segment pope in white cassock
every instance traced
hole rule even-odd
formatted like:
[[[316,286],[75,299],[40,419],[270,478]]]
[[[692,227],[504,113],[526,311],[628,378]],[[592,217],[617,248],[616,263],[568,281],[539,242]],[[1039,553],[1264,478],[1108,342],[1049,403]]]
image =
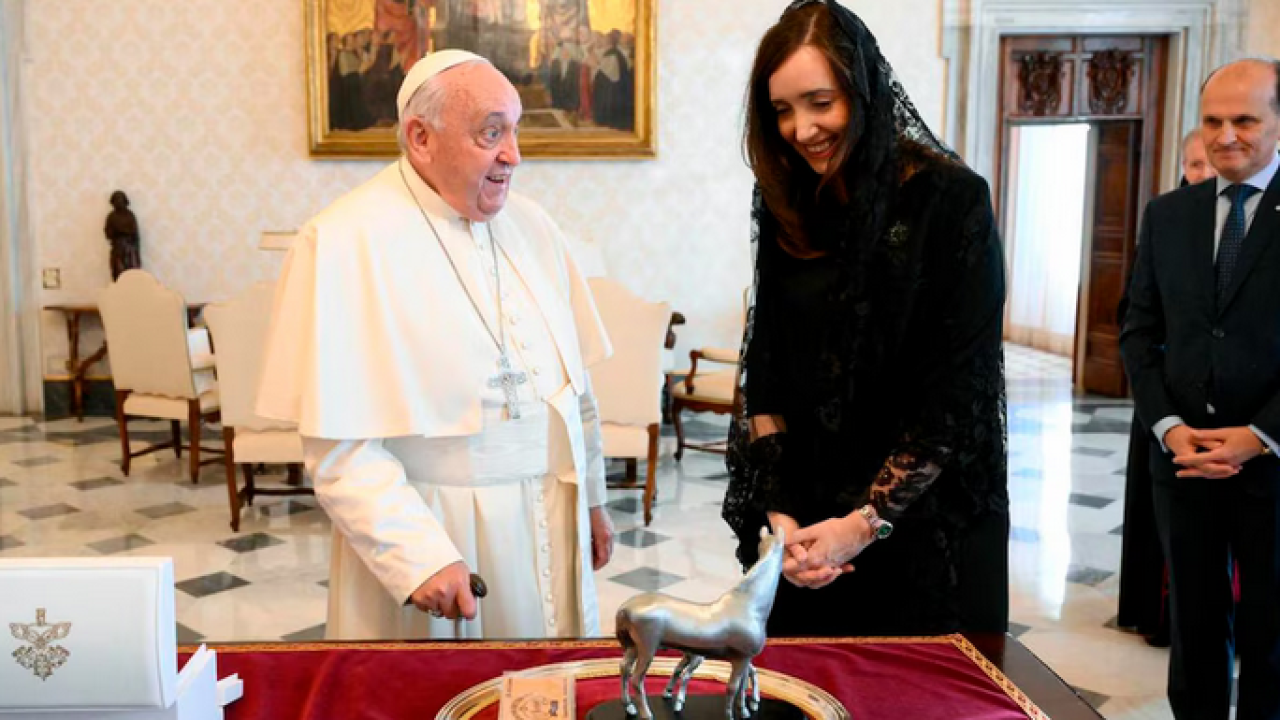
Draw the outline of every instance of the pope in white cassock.
[[[277,294],[257,409],[262,416],[298,423],[317,497],[334,524],[327,635],[336,639],[451,637],[500,638],[597,635],[599,628],[593,572],[609,561],[614,532],[605,510],[604,470],[599,424],[586,368],[611,353],[588,287],[569,255],[562,232],[538,205],[508,190],[520,158],[515,132],[523,108],[515,89],[484,57],[446,49],[415,63],[398,94],[401,158],[315,216],[300,233],[285,263]],[[486,579],[489,595],[478,602],[468,586],[472,571]]]

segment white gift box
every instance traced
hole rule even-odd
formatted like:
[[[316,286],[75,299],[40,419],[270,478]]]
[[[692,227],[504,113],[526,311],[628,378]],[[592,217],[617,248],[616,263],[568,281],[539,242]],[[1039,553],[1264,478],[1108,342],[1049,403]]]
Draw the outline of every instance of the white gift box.
[[[177,698],[178,683],[175,626],[173,566],[170,558],[48,558],[0,560],[0,701],[0,714],[16,711],[111,710],[170,708]]]

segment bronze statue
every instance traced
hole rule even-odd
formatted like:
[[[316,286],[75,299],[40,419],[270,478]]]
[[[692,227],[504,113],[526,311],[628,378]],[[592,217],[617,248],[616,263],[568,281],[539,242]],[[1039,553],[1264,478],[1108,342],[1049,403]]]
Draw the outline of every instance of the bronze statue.
[[[681,600],[659,593],[643,593],[622,604],[616,615],[616,635],[624,651],[621,667],[622,700],[625,713],[647,720],[653,717],[644,690],[644,677],[656,652],[665,648],[682,652],[683,656],[665,689],[664,698],[673,699],[673,710],[680,712],[684,707],[688,682],[705,657],[727,660],[732,668],[727,690],[726,719],[733,720],[749,717],[760,706],[759,689],[752,659],[762,651],[766,642],[765,625],[771,611],[782,567],[785,542],[784,532],[774,536],[762,527],[759,559],[738,585],[711,603],[700,604]],[[638,704],[632,701],[632,689],[640,695]]]
[[[137,220],[133,212],[129,210],[129,200],[123,191],[117,190],[112,193],[110,200],[113,210],[107,215],[104,232],[111,246],[110,261],[112,280],[116,280],[120,274],[127,270],[141,267],[140,242]]]

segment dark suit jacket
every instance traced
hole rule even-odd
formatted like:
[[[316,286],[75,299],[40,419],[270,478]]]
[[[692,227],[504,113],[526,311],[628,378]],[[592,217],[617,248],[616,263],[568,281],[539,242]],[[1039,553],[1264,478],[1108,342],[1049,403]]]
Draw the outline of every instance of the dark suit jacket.
[[[1216,218],[1216,182],[1207,182],[1173,191],[1150,201],[1143,218],[1138,247],[1138,257],[1128,295],[1130,303],[1120,341],[1122,356],[1134,391],[1137,414],[1148,428],[1169,415],[1179,415],[1192,427],[1256,426],[1273,439],[1280,439],[1280,209],[1280,177],[1278,173],[1263,195],[1234,271],[1225,305],[1218,309],[1215,299],[1214,243]],[[1213,415],[1206,412],[1209,402],[1217,410]]]

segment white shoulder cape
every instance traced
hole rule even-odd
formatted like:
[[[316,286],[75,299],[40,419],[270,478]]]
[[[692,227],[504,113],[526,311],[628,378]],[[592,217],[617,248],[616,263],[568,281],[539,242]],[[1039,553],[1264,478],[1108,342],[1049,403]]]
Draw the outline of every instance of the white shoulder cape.
[[[288,254],[276,294],[256,408],[263,417],[296,423],[304,436],[349,440],[409,436],[437,437],[476,434],[482,427],[480,395],[498,352],[394,163],[320,213],[304,228]],[[571,383],[549,401],[563,412],[587,386],[586,367],[610,356],[610,346],[587,285],[567,251],[563,233],[538,205],[512,192],[503,211],[491,221],[491,230],[531,291],[548,325]],[[448,208],[405,162],[405,176],[439,228],[437,213]]]

